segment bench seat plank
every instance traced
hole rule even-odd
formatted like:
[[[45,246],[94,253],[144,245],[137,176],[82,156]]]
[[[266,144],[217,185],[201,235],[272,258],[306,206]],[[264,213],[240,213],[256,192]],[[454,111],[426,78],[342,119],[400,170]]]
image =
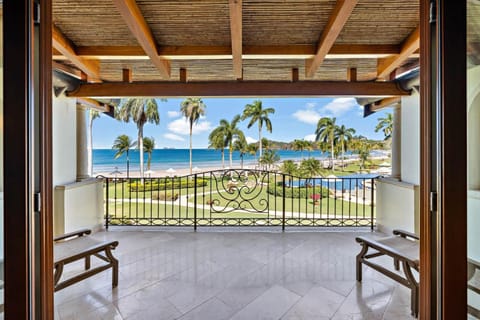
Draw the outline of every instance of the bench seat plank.
[[[118,261],[113,255],[111,251],[115,249],[118,245],[118,241],[114,241],[104,242],[96,240],[88,236],[92,231],[86,229],[60,236],[54,239],[54,282],[55,292],[68,286],[83,280],[105,270],[112,268],[112,287],[118,286]],[[65,265],[85,258],[85,271],[62,281],[61,280]],[[105,262],[107,262],[90,270],[90,261],[92,256],[96,257]]]

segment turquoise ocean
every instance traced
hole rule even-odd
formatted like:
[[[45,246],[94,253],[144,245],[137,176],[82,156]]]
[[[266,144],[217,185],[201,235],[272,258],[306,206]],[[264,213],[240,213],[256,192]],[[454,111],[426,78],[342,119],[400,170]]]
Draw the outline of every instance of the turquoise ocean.
[[[151,166],[151,170],[156,171],[166,170],[170,168],[177,169],[184,169],[189,167],[189,149],[155,149],[152,155]],[[126,171],[126,156],[125,154],[117,159],[113,159],[116,151],[111,149],[93,149],[93,169],[94,173],[108,173],[117,170],[124,172]],[[221,152],[210,149],[193,149],[193,167],[202,168],[221,167]],[[318,151],[314,151],[310,152],[306,151],[280,150],[275,150],[280,157],[280,161],[291,159],[292,160],[300,160],[307,157],[314,157],[320,160],[328,158],[329,154]],[[139,171],[139,150],[131,150],[129,153],[130,167],[130,171]],[[241,161],[239,152],[235,151],[233,154],[233,167],[240,167]],[[255,159],[252,155],[246,154],[243,158],[245,166],[255,164]],[[225,150],[225,165],[229,166],[228,150]],[[144,161],[146,166],[148,156],[145,154]],[[346,156],[353,156],[350,152]],[[375,150],[371,154],[375,156]]]

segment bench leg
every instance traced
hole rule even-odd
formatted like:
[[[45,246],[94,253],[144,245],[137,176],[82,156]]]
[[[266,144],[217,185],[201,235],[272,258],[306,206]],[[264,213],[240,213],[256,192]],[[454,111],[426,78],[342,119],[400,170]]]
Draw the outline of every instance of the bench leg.
[[[406,261],[402,261],[402,264],[405,276],[409,283],[409,287],[411,290],[411,312],[412,316],[418,317],[419,307],[419,284],[416,280],[412,273],[411,266]]]
[[[107,247],[105,250],[106,255],[110,261],[110,262],[112,265],[112,288],[114,288],[118,286],[118,261],[113,255],[110,247]]]
[[[89,270],[91,266],[91,261],[90,256],[86,256],[85,259],[85,270]]]
[[[362,281],[362,262],[364,257],[368,250],[368,247],[366,243],[361,243],[362,247],[361,252],[357,255],[356,260],[356,280],[360,282]]]

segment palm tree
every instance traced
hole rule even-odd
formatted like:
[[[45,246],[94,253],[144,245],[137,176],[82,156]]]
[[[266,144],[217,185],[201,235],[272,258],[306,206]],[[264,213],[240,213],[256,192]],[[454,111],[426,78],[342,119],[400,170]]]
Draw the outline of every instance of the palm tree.
[[[210,148],[221,151],[222,163],[222,167],[224,170],[225,166],[224,151],[226,146],[225,144],[225,140],[224,133],[218,126],[217,128],[213,130],[210,134],[208,138],[209,140],[209,144],[208,148]]]
[[[145,137],[143,140],[144,150],[148,155],[147,166],[147,170],[150,170],[151,164],[152,155],[153,151],[155,148],[155,140],[153,137],[149,138],[150,137]]]
[[[366,168],[366,163],[368,160],[370,155],[371,147],[370,143],[366,140],[361,140],[361,143],[359,149],[360,167],[360,171],[361,171]]]
[[[385,140],[389,139],[391,137],[393,130],[393,114],[391,113],[387,113],[386,117],[382,118],[378,118],[378,122],[375,128],[375,132],[382,130],[385,136]]]
[[[330,144],[330,149],[332,166],[332,170],[334,170],[334,151],[335,135],[336,123],[336,118],[331,118],[326,117],[319,119],[315,133],[316,137],[315,141],[322,141]]]
[[[236,150],[240,153],[239,154],[241,161],[241,169],[243,169],[243,164],[244,156],[248,151],[248,145],[246,141],[245,137],[235,140],[234,145],[234,150]]]
[[[262,156],[262,128],[264,123],[268,132],[272,133],[272,125],[270,120],[268,117],[269,114],[273,114],[276,110],[273,108],[269,108],[263,109],[261,100],[256,100],[251,104],[246,104],[242,117],[242,121],[250,117],[250,121],[247,126],[249,128],[253,126],[258,121],[259,141],[259,158],[263,157]]]
[[[189,147],[190,151],[190,174],[192,174],[192,137],[193,125],[199,121],[200,117],[204,115],[206,106],[201,98],[187,98],[181,102],[181,106],[180,110],[184,117],[188,119],[189,123],[189,127],[190,145]]]
[[[308,149],[309,153],[313,150],[313,146],[311,142],[310,141],[295,139],[292,144],[292,146],[293,150],[302,152],[301,153],[301,157],[303,160],[303,151]]]
[[[258,161],[268,169],[270,169],[270,167],[275,165],[276,162],[280,161],[280,156],[273,150],[267,150]]]
[[[144,172],[143,129],[144,125],[148,122],[158,125],[160,122],[160,118],[158,110],[158,104],[154,98],[128,98],[130,99],[123,100],[120,106],[116,111],[116,118],[123,121],[128,122],[132,119],[134,123],[136,123],[138,131],[138,139],[137,144],[140,150],[140,175],[143,179]]]
[[[318,160],[314,158],[309,158],[301,161],[299,169],[299,171],[303,177],[310,179],[316,177],[321,176],[322,172],[322,167],[319,160]]]
[[[280,168],[280,170],[284,175],[288,175],[289,177],[289,185],[291,188],[292,184],[292,176],[296,174],[298,171],[298,166],[294,161],[290,160],[285,160]]]
[[[236,115],[230,123],[224,119],[220,120],[220,124],[218,129],[223,132],[225,146],[228,146],[229,152],[229,157],[230,169],[233,165],[232,156],[234,148],[233,144],[235,140],[241,139],[245,139],[244,134],[237,126],[241,119],[241,115]]]
[[[137,141],[132,141],[129,136],[122,134],[124,135],[119,135],[114,141],[114,143],[112,147],[112,149],[116,149],[117,151],[114,156],[114,159],[116,159],[123,155],[124,153],[126,154],[127,166],[127,178],[129,178],[129,150],[133,148],[137,145]]]
[[[256,155],[258,151],[258,144],[256,143],[250,143],[249,145],[248,143],[247,149],[249,154],[254,156],[254,162],[256,162]]]
[[[100,112],[97,111],[93,109],[89,109],[89,123],[88,127],[89,133],[89,137],[87,142],[88,144],[87,148],[88,150],[88,172],[89,176],[93,176],[93,121],[98,118],[100,117]]]
[[[342,172],[344,169],[344,158],[347,145],[347,144],[353,137],[356,131],[352,128],[346,128],[344,124],[335,128],[335,142],[341,146],[342,160]]]

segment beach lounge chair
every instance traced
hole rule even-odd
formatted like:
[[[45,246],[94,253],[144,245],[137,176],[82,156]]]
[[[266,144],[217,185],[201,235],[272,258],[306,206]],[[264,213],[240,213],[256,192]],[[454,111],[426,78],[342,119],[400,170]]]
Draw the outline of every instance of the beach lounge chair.
[[[116,287],[118,283],[118,260],[112,254],[111,250],[115,249],[118,245],[118,241],[110,241],[104,242],[96,240],[89,236],[92,230],[86,229],[76,231],[59,236],[54,239],[54,290],[57,291],[76,283],[112,267],[112,287]],[[85,271],[70,277],[62,281],[61,280],[65,265],[84,259],[85,261]],[[91,269],[91,256],[98,258],[106,263]]]
[[[362,263],[381,273],[411,289],[411,313],[416,317],[418,316],[419,302],[419,284],[411,269],[419,271],[419,237],[412,233],[401,230],[393,230],[394,236],[378,239],[373,239],[361,236],[356,238],[356,241],[361,244],[362,248],[356,259],[356,275],[357,281],[362,281]],[[393,258],[393,264],[396,271],[400,270],[400,263],[402,264],[403,274],[389,270],[377,263],[371,261],[371,259],[382,256],[388,256]],[[374,253],[367,254],[370,248],[374,250]]]

